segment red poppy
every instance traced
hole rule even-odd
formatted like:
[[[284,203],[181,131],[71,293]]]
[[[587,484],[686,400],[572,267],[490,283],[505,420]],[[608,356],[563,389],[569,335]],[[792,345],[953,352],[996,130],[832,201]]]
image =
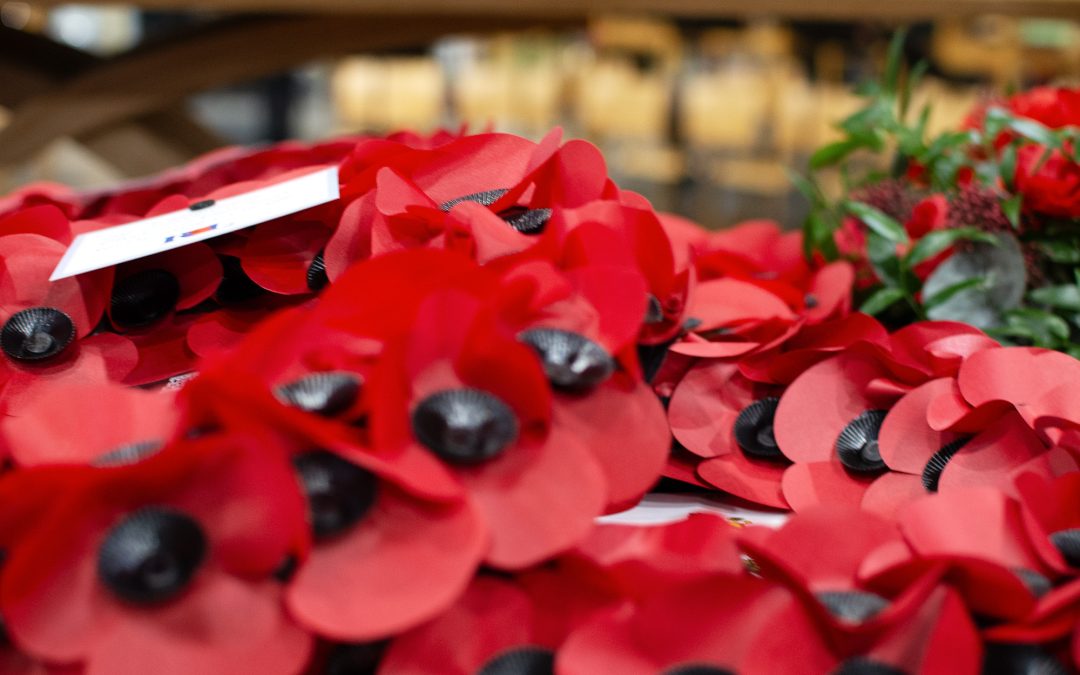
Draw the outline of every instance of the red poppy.
[[[1017,193],[1021,195],[1023,208],[1027,211],[1051,217],[1074,218],[1080,217],[1080,166],[1070,156],[1070,150],[1048,149],[1041,146],[1029,144],[1020,147],[1017,153],[1014,182]]]
[[[0,527],[7,555],[0,581],[0,604],[11,641],[28,653],[49,662],[83,664],[87,673],[199,672],[232,673],[239,662],[267,673],[296,673],[307,660],[312,640],[281,611],[281,586],[270,577],[303,534],[303,505],[289,466],[263,446],[241,437],[209,437],[176,445],[139,462],[111,467],[42,467],[13,472],[0,482],[0,495],[7,515]]]
[[[501,134],[483,134],[464,137],[429,150],[393,148],[394,144],[360,145],[341,174],[347,196],[355,193],[359,198],[349,203],[325,252],[329,278],[337,278],[349,263],[367,256],[405,248],[433,246],[461,249],[483,261],[525,249],[535,244],[555,208],[573,208],[612,193],[603,160],[596,148],[581,141],[571,141],[560,147],[561,132],[557,130],[537,144],[518,137]]]
[[[66,218],[74,218],[82,207],[82,198],[68,187],[60,184],[45,182],[38,182],[26,185],[6,195],[0,197],[0,219],[32,207],[49,205],[58,208]]]
[[[6,418],[0,427],[7,456],[18,466],[32,466],[46,464],[91,464],[111,454],[119,460],[126,456],[135,457],[158,450],[176,435],[179,414],[174,396],[169,392],[152,392],[129,388],[113,383],[89,384],[60,381],[55,384],[34,388],[21,407],[18,415]]]
[[[612,265],[634,269],[643,277],[648,293],[644,322],[637,340],[643,345],[656,346],[668,343],[682,331],[694,282],[693,267],[681,267],[657,215],[645,200],[625,192],[618,200],[600,200],[575,209],[556,210],[552,217],[547,255],[551,256],[562,269],[570,269],[592,265]]]
[[[1051,475],[1056,472],[1080,469],[1073,457],[1063,450],[1050,450],[1017,412],[1000,403],[991,402],[978,408],[962,408],[955,414],[947,409],[955,405],[959,387],[953,378],[942,378],[929,381],[906,394],[890,409],[881,426],[878,439],[881,458],[891,471],[880,476],[868,489],[862,501],[863,506],[888,515],[900,504],[926,492],[949,491],[963,486],[990,485],[1008,489],[1016,473],[1034,471]]]
[[[810,629],[772,635],[773,650],[765,650],[761,657],[768,666],[798,672],[799,651],[787,657],[783,653],[806,648],[802,645],[817,642],[834,664],[817,672],[833,672],[834,668],[877,665],[904,672],[976,672],[981,659],[981,647],[974,625],[963,602],[948,584],[943,584],[940,567],[926,567],[900,587],[891,587],[863,574],[866,563],[880,553],[904,544],[895,525],[884,519],[849,507],[820,507],[794,516],[780,529],[750,528],[740,534],[744,550],[752,557],[764,577],[788,585],[814,619]],[[926,639],[927,635],[949,636],[939,641]],[[785,650],[780,644],[800,645]]]
[[[933,378],[954,374],[965,357],[998,345],[977,330],[964,324],[941,322],[920,322],[904,328],[892,335],[887,348],[863,343],[813,366],[793,381],[781,398],[776,411],[774,429],[776,441],[784,455],[796,463],[785,472],[783,480],[784,497],[795,510],[823,501],[859,504],[869,486],[887,466],[880,456],[878,433],[887,412],[898,399],[913,387]]]
[[[652,527],[605,525],[597,527],[577,548],[544,566],[506,578],[479,575],[458,602],[439,618],[392,641],[381,668],[387,672],[469,674],[480,672],[502,672],[495,669],[513,664],[535,668],[529,672],[553,672],[557,652],[561,673],[564,654],[591,626],[590,622],[630,609],[630,604],[664,596],[679,585],[722,574],[728,579],[742,570],[733,539],[734,530],[719,517],[699,515],[678,523]],[[605,669],[577,668],[568,653],[567,672],[609,672]]]

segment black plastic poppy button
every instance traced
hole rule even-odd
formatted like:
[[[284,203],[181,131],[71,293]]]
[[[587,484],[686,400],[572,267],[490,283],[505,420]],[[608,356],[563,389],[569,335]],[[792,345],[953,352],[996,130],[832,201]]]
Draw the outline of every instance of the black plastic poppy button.
[[[0,347],[9,358],[20,361],[37,361],[50,358],[60,353],[73,341],[76,332],[72,319],[65,313],[52,307],[33,307],[18,312],[12,315],[0,330]]]
[[[547,208],[540,208],[532,209],[518,206],[514,206],[499,212],[498,215],[515,230],[525,235],[537,235],[542,233],[552,214],[552,210]]]
[[[1055,532],[1050,535],[1050,541],[1058,550],[1069,565],[1075,567],[1080,567],[1080,528],[1072,528]]]
[[[314,450],[296,456],[292,462],[298,474],[307,500],[311,527],[316,539],[327,539],[342,533],[358,522],[374,505],[377,494],[378,480],[374,474],[330,452],[323,450]]]
[[[594,388],[610,377],[615,369],[615,362],[611,355],[599,344],[577,333],[554,328],[538,328],[525,331],[519,335],[519,340],[528,345],[540,356],[546,376],[555,388],[579,392]]]
[[[663,671],[663,675],[734,675],[734,672],[725,668],[708,664],[690,664]]]
[[[135,604],[151,604],[166,601],[176,596],[187,587],[206,555],[207,543],[203,530],[195,520],[182,513],[161,507],[146,507],[130,514],[108,532],[98,551],[97,572],[102,583],[118,598]]]
[[[1066,675],[1072,671],[1064,666],[1057,658],[1037,645],[1031,644],[1011,644],[987,642],[985,646],[982,675]]]
[[[309,289],[314,292],[322,291],[329,283],[325,262],[324,252],[320,251],[313,259],[307,270],[306,279],[306,283]]]
[[[518,425],[515,415],[506,403],[488,392],[469,388],[440,391],[422,400],[412,413],[412,428],[417,440],[444,460],[459,464],[476,464],[489,460],[502,453],[517,437]]]
[[[157,440],[146,440],[126,444],[98,457],[92,462],[92,466],[112,468],[134,464],[158,453],[163,448],[163,443]]]
[[[276,388],[274,394],[281,402],[305,411],[332,418],[343,413],[353,406],[359,396],[362,386],[361,378],[353,373],[338,371],[312,373]]]
[[[873,473],[885,469],[886,465],[881,458],[878,443],[878,433],[887,413],[885,410],[870,410],[861,414],[847,425],[841,432],[836,442],[835,448],[840,461],[849,470],[860,473]]]
[[[744,453],[752,458],[773,460],[785,458],[777,444],[774,433],[774,419],[779,400],[775,397],[768,397],[753,402],[741,411],[737,417],[733,426],[735,440]]]
[[[168,315],[175,307],[179,299],[181,291],[179,283],[174,275],[164,269],[146,269],[121,279],[114,286],[110,303],[110,319],[120,328],[137,328],[151,325]]]
[[[455,198],[440,204],[439,208],[443,211],[448,212],[457,205],[465,202],[471,202],[486,206],[491,206],[507,193],[509,189],[495,189],[481,192],[473,193]]]
[[[502,652],[490,660],[478,671],[476,675],[554,675],[555,654],[552,650],[540,647],[526,646]]]
[[[1047,577],[1039,572],[1028,568],[1017,567],[1012,569],[1013,573],[1019,578],[1027,589],[1031,592],[1034,597],[1039,598],[1043,596],[1053,588],[1053,582]]]
[[[889,664],[866,657],[854,657],[843,661],[836,669],[832,671],[831,675],[908,675],[904,670]]]
[[[647,296],[646,311],[643,323],[651,325],[662,323],[665,318],[662,305],[659,299],[650,292]]]
[[[928,461],[921,475],[921,480],[924,487],[928,492],[933,493],[937,492],[942,472],[953,457],[970,439],[966,438],[959,438],[945,445],[932,455]]]
[[[841,621],[853,624],[863,623],[873,618],[890,605],[888,600],[876,594],[864,591],[852,590],[842,591],[824,591],[816,594],[817,599],[829,612],[832,616]]]

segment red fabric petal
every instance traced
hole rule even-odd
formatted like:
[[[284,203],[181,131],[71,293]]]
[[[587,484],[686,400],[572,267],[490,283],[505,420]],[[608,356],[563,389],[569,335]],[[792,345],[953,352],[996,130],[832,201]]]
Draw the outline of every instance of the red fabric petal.
[[[485,559],[495,567],[514,569],[533,564],[569,547],[581,539],[591,527],[593,519],[604,510],[606,495],[604,473],[588,448],[571,432],[554,425],[541,443],[520,440],[503,455],[480,467],[460,470],[460,475],[485,518],[491,532],[492,546]]]
[[[992,484],[1007,485],[1010,471],[1048,450],[1017,414],[1012,412],[1000,418],[965,444],[946,465],[941,475],[938,489],[945,491],[961,487]]]
[[[496,577],[478,576],[461,597],[448,611],[433,621],[403,635],[392,642],[381,665],[382,671],[403,675],[427,675],[438,672],[447,675],[473,675],[494,656],[511,647],[537,644],[533,629],[531,603],[524,591],[508,581]]]
[[[887,472],[880,476],[869,485],[864,494],[861,503],[862,507],[868,511],[894,520],[896,515],[905,505],[926,495],[927,493],[920,476],[903,473]]]
[[[308,660],[313,644],[312,638],[289,619],[281,609],[281,586],[273,581],[250,583],[222,574],[207,574],[186,596],[159,609],[145,610],[119,610],[113,629],[101,634],[90,648],[86,675],[141,675],[151,672],[167,675],[188,675],[195,672],[211,675],[234,675],[239,664],[253,672],[284,675],[298,672]]]
[[[861,504],[865,494],[874,480],[874,475],[864,476],[848,472],[837,460],[816,462],[797,463],[787,468],[782,478],[782,486],[783,496],[791,508],[797,512],[801,512],[818,505],[843,505],[856,506]]]
[[[286,218],[259,226],[250,235],[240,255],[243,271],[259,286],[274,293],[290,295],[311,293],[307,280],[307,273],[312,261],[329,239],[330,230],[324,223],[313,221],[299,221],[295,218]]]
[[[147,392],[118,386],[94,386],[64,383],[37,389],[16,416],[7,417],[2,429],[6,447],[13,460],[22,467],[42,464],[87,463],[124,445],[149,440],[165,441],[170,437],[178,416],[174,397],[160,392]],[[56,411],[67,411],[59,416]]]
[[[754,503],[774,508],[785,509],[791,508],[782,491],[781,482],[788,467],[787,463],[780,463],[763,460],[751,459],[741,452],[737,451],[703,461],[696,467],[699,476],[713,486]]]
[[[863,394],[869,382],[883,375],[880,365],[873,359],[857,353],[847,353],[824,361],[808,369],[791,384],[781,398],[775,417],[775,437],[783,453],[792,460],[799,462],[835,460],[835,443],[843,428],[862,413],[876,407]]]
[[[553,409],[552,424],[573,433],[585,447],[590,448],[606,478],[609,509],[619,510],[633,504],[656,482],[665,463],[670,449],[670,435],[663,407],[648,386],[620,373],[615,373],[612,378],[584,396],[558,396]]]
[[[1040,571],[1041,564],[1026,542],[1019,505],[996,489],[979,487],[956,490],[927,497],[903,508],[899,514],[899,525],[907,541],[920,555],[948,555],[965,556],[993,561],[1008,567],[1019,567]]]
[[[110,268],[50,282],[49,277],[67,248],[57,241],[33,234],[19,234],[0,237],[0,259],[5,264],[0,279],[0,319],[5,320],[17,311],[37,306],[52,307],[65,312],[72,320],[78,337],[86,336],[96,326],[102,315],[109,297],[113,273]]]
[[[956,435],[932,430],[927,423],[927,409],[934,400],[953,391],[953,379],[941,378],[926,383],[909,392],[893,405],[881,426],[878,437],[881,456],[890,469],[914,475],[921,475],[930,457],[945,445],[955,440]]]
[[[957,376],[961,392],[969,404],[976,407],[992,401],[1003,400],[1015,405],[1029,425],[1041,414],[1040,406],[1030,405],[1040,401],[1042,395],[1057,383],[1074,382],[1080,378],[1080,361],[1060,352],[1024,347],[1010,347],[982,351],[970,357],[961,367]]]
[[[333,541],[317,545],[287,587],[287,606],[301,624],[324,637],[342,641],[362,641],[380,638],[414,627],[445,609],[463,592],[486,548],[487,540],[483,525],[472,508],[465,505],[438,507],[423,504],[384,486],[373,508],[356,527]]]

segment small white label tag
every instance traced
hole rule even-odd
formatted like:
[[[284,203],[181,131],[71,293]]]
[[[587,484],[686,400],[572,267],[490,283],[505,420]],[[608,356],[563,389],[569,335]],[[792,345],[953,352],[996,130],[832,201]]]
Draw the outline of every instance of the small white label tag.
[[[200,202],[184,210],[79,235],[74,240],[50,277],[52,281],[103,268],[170,250],[233,232],[339,199],[338,171],[336,165],[246,193],[209,202]]]
[[[722,497],[714,497],[685,494],[647,494],[637,505],[625,511],[600,517],[597,522],[609,524],[644,525],[660,525],[684,520],[694,513],[711,513],[722,516],[729,522],[737,526],[760,525],[778,529],[786,522],[788,515],[782,512],[750,509],[725,502]]]

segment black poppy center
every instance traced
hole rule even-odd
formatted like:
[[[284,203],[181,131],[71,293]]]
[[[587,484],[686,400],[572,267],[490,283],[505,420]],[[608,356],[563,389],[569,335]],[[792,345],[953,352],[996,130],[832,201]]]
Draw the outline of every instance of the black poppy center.
[[[541,358],[545,374],[555,388],[571,391],[585,391],[593,388],[609,378],[615,369],[615,362],[611,355],[599,344],[577,333],[554,328],[538,328],[525,331],[518,336],[520,340],[531,347]]]
[[[1034,644],[1011,644],[987,642],[985,646],[982,675],[1065,675],[1070,672],[1056,657]]]
[[[342,414],[354,405],[360,395],[362,380],[353,373],[337,371],[311,373],[276,388],[274,392],[276,397],[285,404],[326,417],[332,417]]]
[[[302,485],[307,501],[311,527],[316,539],[327,539],[342,533],[359,521],[373,507],[377,494],[377,479],[375,475],[330,452],[322,450],[313,450],[294,457],[293,464]]]
[[[1055,532],[1050,535],[1050,541],[1058,550],[1069,565],[1075,567],[1080,567],[1080,528],[1072,528]]]
[[[779,401],[778,397],[767,397],[753,402],[741,411],[735,421],[733,428],[735,439],[741,450],[747,455],[753,458],[775,460],[784,458],[775,438],[774,429],[774,418]]]
[[[829,612],[835,618],[846,623],[857,624],[870,620],[886,608],[889,604],[888,600],[876,594],[864,591],[852,590],[842,591],[824,591],[816,594],[817,599]]]
[[[306,284],[310,290],[316,292],[320,291],[329,284],[329,280],[326,268],[325,261],[324,252],[320,251],[313,259],[306,273]]]
[[[541,234],[552,213],[551,209],[543,208],[532,209],[521,206],[511,206],[498,212],[497,215],[514,229],[524,234]],[[441,204],[439,208],[443,211],[449,212],[453,207],[464,202],[471,202],[490,207],[507,193],[508,189],[496,189],[470,194],[455,198]]]
[[[734,675],[734,672],[726,668],[708,664],[690,664],[677,667],[664,671],[663,675]]]
[[[475,389],[463,388],[440,391],[422,400],[412,413],[412,428],[417,440],[445,460],[460,464],[478,464],[501,454],[517,437],[518,425],[515,415],[508,405],[490,393]]]
[[[159,507],[146,507],[130,514],[108,532],[99,548],[97,570],[100,580],[113,594],[122,600],[138,604],[151,604],[166,601],[176,596],[187,587],[206,555],[207,541],[202,529],[192,517],[176,511]]]
[[[163,446],[162,442],[157,440],[144,440],[123,445],[105,454],[98,457],[92,462],[92,466],[103,467],[116,467],[134,464],[157,453]]]
[[[1027,589],[1037,598],[1042,597],[1052,589],[1053,585],[1052,581],[1044,575],[1034,570],[1028,568],[1019,567],[1011,569],[1014,573],[1022,582]]]
[[[647,297],[646,311],[643,323],[651,325],[662,323],[665,318],[662,305],[659,299],[650,292]]]
[[[844,661],[833,671],[831,675],[907,675],[904,670],[892,665],[866,657],[854,657]]]
[[[180,297],[181,289],[178,281],[174,275],[164,269],[146,269],[121,279],[114,286],[110,303],[110,317],[117,326],[124,328],[136,328],[150,325],[162,319],[174,309]]]
[[[555,654],[552,650],[540,647],[526,646],[505,651],[488,660],[476,675],[554,675]]]
[[[215,295],[216,300],[224,305],[229,305],[243,303],[264,295],[266,291],[249,277],[243,269],[240,259],[236,256],[223,255],[219,256],[222,265],[223,271],[222,280],[217,289]]]
[[[924,487],[930,493],[937,492],[941,476],[944,469],[956,453],[968,442],[969,438],[959,438],[945,445],[932,455],[928,461],[921,475],[921,480]]]
[[[323,673],[327,675],[374,675],[380,662],[382,655],[385,650],[385,643],[376,642],[374,643],[349,643],[335,645],[328,655]]]
[[[849,470],[860,473],[872,473],[884,470],[886,466],[880,455],[878,443],[878,433],[888,411],[882,410],[869,410],[861,414],[847,425],[841,432],[836,442],[835,447],[840,462]]]
[[[17,312],[11,316],[0,330],[0,347],[9,358],[20,361],[34,361],[46,359],[59,354],[74,340],[76,330],[71,319],[66,313],[51,307],[34,307]]]

